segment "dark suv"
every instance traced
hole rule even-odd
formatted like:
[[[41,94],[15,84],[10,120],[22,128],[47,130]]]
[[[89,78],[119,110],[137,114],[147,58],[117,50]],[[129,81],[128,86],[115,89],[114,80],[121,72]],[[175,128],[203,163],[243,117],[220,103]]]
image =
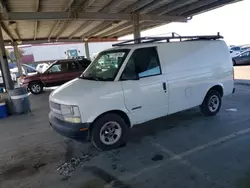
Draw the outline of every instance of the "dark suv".
[[[234,66],[239,65],[250,65],[250,50],[248,50],[244,52],[233,58],[233,64]]]
[[[43,91],[43,87],[45,87],[58,86],[71,80],[81,75],[81,74],[88,66],[91,62],[90,60],[83,58],[81,59],[73,59],[59,60],[50,65],[43,73],[38,73],[34,75],[25,77],[22,81],[21,84],[22,87],[28,87],[29,90],[34,94],[39,94]]]

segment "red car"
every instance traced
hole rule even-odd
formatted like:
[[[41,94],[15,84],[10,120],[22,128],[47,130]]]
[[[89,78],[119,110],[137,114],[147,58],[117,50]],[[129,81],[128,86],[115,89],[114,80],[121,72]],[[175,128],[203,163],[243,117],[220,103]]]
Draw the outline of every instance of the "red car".
[[[50,65],[43,73],[38,73],[36,74],[31,76],[27,76],[22,80],[21,85],[23,87],[27,87],[30,91],[31,93],[36,94],[40,94],[43,90],[44,87],[58,86],[71,80],[81,75],[82,73],[88,66],[91,62],[90,60],[84,58],[82,59],[73,59],[59,60]]]

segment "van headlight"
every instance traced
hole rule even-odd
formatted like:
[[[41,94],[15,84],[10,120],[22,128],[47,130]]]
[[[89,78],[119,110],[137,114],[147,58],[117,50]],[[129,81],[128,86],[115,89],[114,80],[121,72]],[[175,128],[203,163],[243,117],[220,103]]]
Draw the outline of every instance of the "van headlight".
[[[60,105],[61,113],[65,121],[73,123],[81,123],[81,118],[80,111],[78,106],[64,105]]]

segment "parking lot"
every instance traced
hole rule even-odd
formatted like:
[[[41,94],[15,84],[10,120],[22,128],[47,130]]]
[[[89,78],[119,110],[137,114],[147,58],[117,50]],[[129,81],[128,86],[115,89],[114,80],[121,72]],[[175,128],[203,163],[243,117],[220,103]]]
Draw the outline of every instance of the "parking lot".
[[[10,117],[0,121],[1,130],[0,135],[0,187],[30,187],[34,188],[45,187],[67,187],[78,188],[111,187],[143,187],[147,188],[158,187],[184,188],[199,187],[223,187],[227,188],[234,187],[245,188],[250,187],[250,151],[249,147],[250,137],[250,119],[249,115],[250,107],[250,86],[246,83],[248,78],[238,76],[250,67],[237,67],[236,78],[244,80],[237,80],[236,93],[223,99],[223,104],[220,113],[214,117],[203,117],[197,108],[192,109],[137,126],[132,129],[130,139],[126,146],[112,151],[100,152],[90,144],[68,139],[54,132],[48,123],[48,115],[49,109],[48,102],[49,90],[40,95],[31,95],[32,113],[24,115]]]

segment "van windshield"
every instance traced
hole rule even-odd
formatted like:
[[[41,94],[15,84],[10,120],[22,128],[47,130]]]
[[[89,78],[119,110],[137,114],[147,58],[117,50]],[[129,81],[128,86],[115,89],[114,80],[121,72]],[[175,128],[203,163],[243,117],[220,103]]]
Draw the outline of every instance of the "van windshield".
[[[80,77],[80,78],[85,79],[100,81],[113,81],[115,78],[122,64],[127,56],[129,52],[129,49],[121,49],[123,50],[119,50],[105,51],[100,53],[97,57],[89,66],[86,70]]]

